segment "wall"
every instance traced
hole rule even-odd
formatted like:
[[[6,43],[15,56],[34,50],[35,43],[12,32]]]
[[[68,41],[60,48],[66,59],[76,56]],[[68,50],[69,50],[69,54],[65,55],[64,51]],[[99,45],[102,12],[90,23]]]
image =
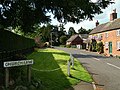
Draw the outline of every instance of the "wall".
[[[108,31],[108,37],[105,37],[105,34],[106,32],[101,33],[103,34],[103,39],[102,40],[105,45],[105,42],[112,42],[112,54],[113,56],[120,55],[120,51],[117,51],[117,41],[120,41],[120,36],[117,36],[117,30],[111,30],[113,31]],[[107,51],[104,45],[104,51],[107,55],[111,55],[109,53],[109,47]]]

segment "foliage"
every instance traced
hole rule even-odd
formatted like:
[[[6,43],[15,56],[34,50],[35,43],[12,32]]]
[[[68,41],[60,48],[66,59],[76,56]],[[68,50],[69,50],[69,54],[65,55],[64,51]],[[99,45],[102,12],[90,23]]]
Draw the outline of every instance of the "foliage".
[[[20,26],[21,28],[24,32],[33,32],[34,29],[33,28],[34,25],[40,23],[45,23],[50,21],[50,16],[47,15],[48,11],[50,14],[50,12],[55,16],[53,17],[58,19],[57,20],[61,22],[61,21],[68,22],[78,23],[83,20],[87,19],[91,19],[93,18],[95,14],[99,14],[103,12],[102,11],[101,9],[105,9],[110,3],[110,0],[99,0],[95,3],[90,0],[63,0],[59,1],[55,0],[1,0],[0,3],[1,5],[0,10],[1,8],[0,19],[0,24],[1,28],[3,28],[11,26],[14,28]]]
[[[65,45],[67,40],[67,38],[64,34],[64,36],[61,36],[60,39],[60,43],[63,45]]]
[[[54,49],[40,49],[35,52],[29,55],[28,58],[33,58],[35,63],[32,66],[32,73],[33,71],[32,75],[36,80],[40,80],[42,82],[42,86],[44,87],[42,90],[65,90],[67,88],[71,87],[71,86],[76,84],[81,81],[80,80],[88,82],[92,82],[92,79],[88,72],[81,66],[79,62],[75,59],[74,65],[74,69],[71,69],[71,76],[73,77],[68,77],[67,74],[67,61],[68,61],[70,57],[69,54],[66,53],[62,51]],[[38,88],[38,90],[41,90],[41,89]]]
[[[70,27],[68,31],[68,33],[69,37],[75,34],[76,34],[76,33],[73,27]]]
[[[4,90],[19,90],[14,88],[16,88],[16,87],[20,85],[20,86],[25,87],[27,88],[28,84],[27,77],[27,72],[26,74],[27,70],[25,66],[21,66],[23,67],[13,67],[9,68],[9,85],[9,89],[8,88],[6,89],[4,88],[6,87],[2,87],[5,89],[1,89]],[[3,79],[1,79],[2,85],[0,82],[0,86],[4,85],[5,81],[6,80],[4,80],[5,73],[3,73],[4,76],[0,77],[3,78]],[[28,90],[26,89],[22,89],[23,90]],[[4,71],[4,68],[3,69]],[[14,73],[14,74],[13,75],[13,73]],[[20,90],[21,90],[21,89],[20,89]]]
[[[65,46],[68,48],[70,48],[72,46],[69,44]]]
[[[96,51],[100,52],[98,53],[103,53],[103,43],[102,42],[98,42],[96,46]]]
[[[0,30],[0,37],[1,35],[0,42],[0,49],[1,53],[3,51],[9,51],[18,50],[30,48],[35,46],[35,43],[33,39],[26,38],[22,36],[18,35],[6,30]]]
[[[92,31],[90,30],[91,29],[87,30],[81,27],[78,31],[79,34],[88,34]]]
[[[65,30],[64,25],[64,24],[61,23],[59,26],[59,31],[63,31],[64,33],[64,28]]]
[[[96,51],[96,45],[97,43],[95,39],[92,39],[91,45],[92,47],[92,51]]]
[[[92,30],[93,29],[88,29],[88,35]]]

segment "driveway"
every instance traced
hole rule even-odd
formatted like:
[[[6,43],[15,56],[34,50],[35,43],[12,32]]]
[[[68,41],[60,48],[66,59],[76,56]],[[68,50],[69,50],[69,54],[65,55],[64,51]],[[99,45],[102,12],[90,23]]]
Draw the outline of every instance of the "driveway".
[[[112,57],[106,57],[102,55],[97,54],[96,52],[91,52],[83,50],[75,49],[67,48],[63,48],[55,47],[56,49],[63,50],[68,53],[70,53],[81,62],[81,63],[88,71],[92,76],[96,84],[96,86],[102,88],[104,90],[120,90],[120,59],[119,59]]]

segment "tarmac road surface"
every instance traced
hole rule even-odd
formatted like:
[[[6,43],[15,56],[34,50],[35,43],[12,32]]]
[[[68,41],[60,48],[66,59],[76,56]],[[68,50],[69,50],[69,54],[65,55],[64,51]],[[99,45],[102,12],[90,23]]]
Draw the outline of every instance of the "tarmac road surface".
[[[81,63],[88,71],[92,76],[95,82],[97,87],[101,88],[103,88],[99,90],[120,90],[120,59],[119,59],[112,57],[106,57],[102,55],[100,55],[95,52],[91,52],[83,50],[76,49],[72,48],[65,48],[55,47],[56,49],[63,50],[68,53],[70,53],[81,62]]]

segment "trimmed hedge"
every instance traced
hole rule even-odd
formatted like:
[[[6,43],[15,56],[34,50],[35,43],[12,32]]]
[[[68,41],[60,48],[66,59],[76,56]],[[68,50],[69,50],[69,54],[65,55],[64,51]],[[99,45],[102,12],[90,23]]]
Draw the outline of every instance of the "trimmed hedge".
[[[6,30],[0,30],[0,52],[7,51],[12,51],[25,49],[30,48],[35,46],[35,43],[33,39],[26,38],[22,36],[18,35]]]

